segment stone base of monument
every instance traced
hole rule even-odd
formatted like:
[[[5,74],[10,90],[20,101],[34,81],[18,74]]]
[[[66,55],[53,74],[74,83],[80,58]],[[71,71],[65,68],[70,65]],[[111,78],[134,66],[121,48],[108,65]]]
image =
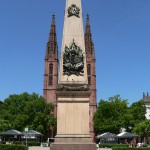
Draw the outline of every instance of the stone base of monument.
[[[77,143],[81,143],[82,141],[82,143],[87,142],[85,143],[89,142],[90,143],[91,142],[91,138],[89,134],[67,134],[69,135],[65,134],[59,134],[55,136],[55,142],[58,143],[64,142],[64,143],[68,142],[73,143],[73,142]]]
[[[92,143],[87,143],[89,142],[85,143],[72,143],[66,142],[68,143],[55,143],[51,144],[50,149],[51,150],[96,150],[97,148],[96,149],[96,144]]]
[[[97,148],[96,149],[96,144],[92,142],[91,143],[91,139],[90,135],[86,134],[88,135],[56,135],[55,139],[55,143],[51,144],[50,149],[51,150],[96,150]]]

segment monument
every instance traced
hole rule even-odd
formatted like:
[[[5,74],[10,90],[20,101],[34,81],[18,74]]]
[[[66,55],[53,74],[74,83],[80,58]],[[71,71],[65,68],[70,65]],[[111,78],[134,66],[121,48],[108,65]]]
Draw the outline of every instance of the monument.
[[[87,65],[85,47],[84,33],[83,28],[82,13],[81,0],[66,0],[66,4],[64,21],[64,25],[62,43],[61,51],[60,66],[58,85],[56,92],[57,106],[57,133],[55,137],[55,142],[51,146],[51,150],[85,150],[83,149],[90,150],[96,150],[96,145],[92,141],[92,139],[90,135],[89,120],[90,119],[89,114],[90,109],[89,105],[90,99],[90,89],[88,83]]]
[[[55,108],[53,113],[57,118],[57,97],[56,97],[58,82],[58,70],[59,66],[58,53],[58,48],[57,44],[56,31],[55,16],[53,13],[52,18],[52,20],[50,30],[48,41],[46,47],[45,61],[44,78],[44,82],[43,95],[47,103],[53,103],[54,107]],[[92,40],[92,36],[89,18],[89,15],[87,15],[86,20],[86,24],[84,37],[85,45],[85,50],[86,56],[84,55],[86,59],[87,72],[88,80],[88,84],[90,93],[89,102],[89,120],[90,134],[92,138],[93,141],[95,136],[94,132],[93,121],[94,112],[95,113],[97,108],[96,95],[96,82],[95,63],[95,55],[94,44]],[[70,9],[66,8],[66,11],[70,12],[67,14],[69,18],[73,17],[77,17],[77,19],[80,15],[81,11],[77,9],[77,10],[76,14],[72,14],[72,8],[76,9],[74,4]],[[77,64],[80,65],[79,69],[78,73],[75,69],[74,73],[83,75],[82,74],[83,64]],[[69,73],[67,72],[68,68],[67,63],[66,61],[64,67],[65,71],[64,73],[69,75],[72,71]],[[75,40],[72,39],[72,43],[74,42],[78,46]],[[49,137],[51,136],[50,133],[53,132],[52,130],[51,132],[47,132],[49,133]],[[79,59],[83,59],[81,54]],[[55,131],[53,135],[57,135]],[[67,57],[67,54],[65,54],[64,57]],[[80,21],[83,21],[80,17]],[[65,45],[68,47],[71,45]]]

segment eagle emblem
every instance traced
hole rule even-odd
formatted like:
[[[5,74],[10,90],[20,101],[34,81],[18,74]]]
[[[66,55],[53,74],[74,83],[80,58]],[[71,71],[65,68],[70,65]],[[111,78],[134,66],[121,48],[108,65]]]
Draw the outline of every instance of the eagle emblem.
[[[68,17],[70,17],[74,15],[75,16],[79,18],[80,18],[79,14],[80,10],[81,9],[74,4],[72,4],[68,9]]]
[[[83,76],[84,70],[83,72],[84,64],[84,58],[83,53],[81,48],[75,44],[74,39],[72,43],[69,47],[67,46],[65,46],[65,50],[63,54],[63,75],[67,75],[69,76],[73,74],[79,76]]]

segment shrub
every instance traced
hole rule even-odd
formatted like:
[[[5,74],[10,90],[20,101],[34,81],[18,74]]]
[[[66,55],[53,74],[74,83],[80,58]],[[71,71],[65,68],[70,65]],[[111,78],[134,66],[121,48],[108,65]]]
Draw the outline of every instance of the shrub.
[[[109,148],[116,147],[128,147],[128,144],[99,144],[100,149],[101,148],[105,148],[105,147]]]
[[[13,144],[18,145],[22,145],[23,143],[18,141],[14,141],[16,142],[13,142]]]
[[[150,150],[150,148],[146,147],[142,148],[133,148],[127,147],[129,148],[122,148],[120,147],[116,148],[118,147],[113,147],[112,150]]]
[[[41,142],[27,142],[27,145],[30,146],[40,146],[41,144]],[[23,142],[24,145],[26,145],[26,142]]]
[[[0,144],[0,150],[28,150],[28,148],[26,146],[22,145],[12,145],[14,144],[10,145],[4,144]]]

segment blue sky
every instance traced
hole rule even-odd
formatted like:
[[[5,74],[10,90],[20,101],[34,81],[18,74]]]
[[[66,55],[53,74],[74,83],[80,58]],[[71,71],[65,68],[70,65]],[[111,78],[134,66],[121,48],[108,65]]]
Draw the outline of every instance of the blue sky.
[[[86,13],[89,13],[93,40],[95,45],[96,61],[97,87],[97,102],[101,99],[106,99],[119,93],[122,98],[127,99],[130,104],[141,99],[143,91],[144,92],[150,91],[150,33],[150,0],[92,0],[82,0],[84,25],[85,26]],[[60,52],[61,46],[63,25],[65,2],[65,0],[0,0],[0,100],[3,100],[9,96],[9,94],[18,94],[24,92],[30,93],[35,92],[41,94],[42,96],[44,67],[44,59],[46,47],[46,43],[48,39],[51,21],[51,15],[54,11],[56,15],[56,25],[58,46]]]

